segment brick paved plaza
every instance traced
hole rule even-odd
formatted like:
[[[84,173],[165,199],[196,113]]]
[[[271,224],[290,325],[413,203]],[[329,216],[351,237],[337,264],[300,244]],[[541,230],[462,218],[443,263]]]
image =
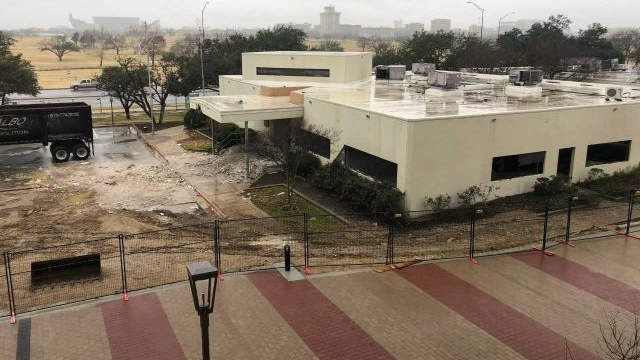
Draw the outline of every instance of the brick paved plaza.
[[[555,248],[556,256],[549,257],[537,252],[479,259],[478,266],[464,260],[422,264],[378,274],[370,270],[338,274],[312,276],[306,280],[288,281],[277,271],[256,272],[248,275],[229,276],[220,284],[211,326],[211,352],[214,359],[565,359],[568,346],[574,359],[601,359],[599,321],[605,321],[605,312],[616,315],[620,325],[633,324],[633,311],[640,306],[640,240],[620,236],[579,242],[575,248],[565,246]],[[131,295],[130,300],[113,299],[20,316],[16,325],[10,325],[8,317],[0,320],[0,359],[201,359],[199,322],[186,283]]]

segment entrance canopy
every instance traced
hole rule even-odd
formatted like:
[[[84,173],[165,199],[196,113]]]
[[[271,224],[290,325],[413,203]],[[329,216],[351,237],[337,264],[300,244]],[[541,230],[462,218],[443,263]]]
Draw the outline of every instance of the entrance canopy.
[[[207,116],[220,123],[234,123],[248,121],[252,122],[259,121],[298,118],[303,117],[303,105],[298,105],[290,103],[290,96],[280,96],[274,97],[259,95],[235,95],[233,96],[215,96],[196,98],[191,99],[190,106],[193,109],[200,107],[201,111]]]

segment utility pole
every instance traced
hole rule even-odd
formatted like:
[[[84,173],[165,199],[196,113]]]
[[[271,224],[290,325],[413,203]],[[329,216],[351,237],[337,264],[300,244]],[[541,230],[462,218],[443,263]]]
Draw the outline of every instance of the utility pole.
[[[480,38],[481,42],[483,40],[483,36],[484,18],[484,8],[481,7],[474,2],[472,1],[467,1],[467,4],[471,4],[477,8],[481,13],[481,21]]]
[[[154,108],[153,91],[151,79],[151,64],[149,54],[149,49],[147,49],[147,61],[148,65],[147,67],[148,77],[149,89],[150,101],[149,99],[150,107],[151,123],[152,135],[156,134],[155,133],[154,125],[155,121],[154,114]],[[147,46],[149,46],[148,37],[148,31],[147,24],[148,23],[144,22],[145,30],[145,42]]]

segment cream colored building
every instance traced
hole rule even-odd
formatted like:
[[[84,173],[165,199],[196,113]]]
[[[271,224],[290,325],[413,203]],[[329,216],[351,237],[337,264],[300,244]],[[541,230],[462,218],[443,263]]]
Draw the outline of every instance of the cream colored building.
[[[599,168],[609,173],[636,165],[640,160],[640,88],[623,87],[623,99],[608,101],[603,95],[607,85],[551,81],[546,81],[529,96],[509,97],[505,95],[506,76],[489,76],[463,73],[463,85],[457,90],[424,89],[425,79],[414,76],[408,81],[375,81],[370,77],[372,53],[269,52],[243,54],[243,76],[220,76],[221,97],[206,97],[193,100],[191,107],[199,106],[206,115],[220,122],[234,122],[261,131],[280,119],[303,118],[304,122],[335,130],[337,136],[332,143],[325,139],[318,139],[319,156],[326,161],[342,161],[349,167],[373,178],[390,181],[406,194],[406,209],[422,210],[425,197],[449,193],[455,200],[455,194],[473,185],[493,185],[499,187],[498,195],[503,196],[529,192],[538,177],[564,174],[576,181],[584,179],[592,168]],[[510,94],[526,93],[529,89],[511,89]]]

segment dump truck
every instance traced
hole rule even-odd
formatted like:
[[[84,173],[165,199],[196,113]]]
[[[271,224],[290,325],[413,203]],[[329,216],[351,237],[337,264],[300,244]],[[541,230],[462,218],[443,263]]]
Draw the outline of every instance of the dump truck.
[[[77,160],[86,160],[93,151],[93,132],[91,107],[87,103],[75,102],[71,103],[8,105],[0,106],[0,145],[28,143],[40,143],[44,146],[48,146],[54,161],[59,162],[66,162],[72,157]]]

